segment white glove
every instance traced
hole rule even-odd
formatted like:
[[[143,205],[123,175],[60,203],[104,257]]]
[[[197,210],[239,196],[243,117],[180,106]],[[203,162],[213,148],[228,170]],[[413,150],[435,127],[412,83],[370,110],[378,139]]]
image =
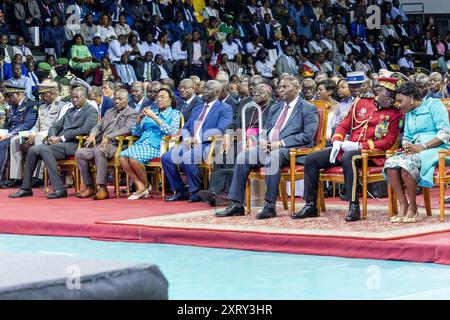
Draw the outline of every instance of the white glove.
[[[336,158],[341,148],[342,142],[343,141],[334,141],[333,144],[332,150],[330,154],[330,158],[329,159],[330,163],[335,163]]]
[[[359,148],[359,143],[357,142],[346,141],[344,142],[343,142],[341,147],[344,152],[353,151],[358,150]]]

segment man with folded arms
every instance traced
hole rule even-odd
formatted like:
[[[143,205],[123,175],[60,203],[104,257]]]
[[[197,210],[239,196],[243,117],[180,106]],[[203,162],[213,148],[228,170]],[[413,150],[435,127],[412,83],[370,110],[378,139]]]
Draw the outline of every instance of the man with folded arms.
[[[108,110],[105,114],[100,123],[93,127],[85,144],[85,148],[78,149],[75,154],[77,164],[84,182],[86,185],[86,190],[82,192],[77,196],[80,198],[87,198],[91,197],[95,200],[103,200],[109,198],[109,193],[107,189],[107,161],[113,157],[117,150],[117,144],[116,137],[130,134],[131,129],[137,118],[137,112],[132,108],[128,106],[128,92],[124,89],[119,89],[115,92],[114,101],[114,108]],[[94,182],[90,168],[90,162],[94,160],[96,168],[96,183],[99,191],[95,191]]]
[[[18,192],[10,195],[11,198],[17,198],[33,196],[31,188],[33,174],[37,166],[39,160],[43,160],[47,168],[51,183],[54,189],[53,193],[48,194],[47,199],[54,199],[67,197],[67,191],[59,175],[57,167],[57,160],[62,160],[75,155],[78,146],[78,142],[76,136],[89,134],[92,128],[97,124],[98,118],[98,112],[94,107],[87,103],[87,92],[85,88],[81,87],[76,87],[71,93],[72,108],[68,109],[63,117],[50,127],[48,134],[48,144],[44,144],[31,147],[27,154],[22,185]]]

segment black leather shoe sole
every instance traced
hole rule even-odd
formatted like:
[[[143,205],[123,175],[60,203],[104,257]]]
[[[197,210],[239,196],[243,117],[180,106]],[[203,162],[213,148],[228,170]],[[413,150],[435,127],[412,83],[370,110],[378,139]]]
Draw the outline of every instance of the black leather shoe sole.
[[[361,218],[359,217],[351,216],[347,216],[346,219],[347,222],[352,222],[361,220]]]
[[[20,191],[14,194],[9,195],[10,198],[16,198],[29,197],[33,197],[33,195],[32,191]]]
[[[319,217],[319,214],[318,213],[314,214],[308,214],[302,215],[297,213],[297,214],[292,215],[291,218],[293,219],[297,219],[314,218]]]
[[[56,191],[58,192],[54,192],[47,195],[47,199],[54,199],[65,198],[69,195],[67,195],[67,191]]]
[[[243,207],[241,212],[239,209],[239,211],[237,210],[229,212],[218,212],[214,215],[217,217],[225,217],[240,216],[244,216],[245,214],[245,210]]]
[[[256,219],[262,220],[263,219],[268,219],[276,217],[276,213],[272,214],[260,214],[256,215]]]
[[[165,202],[182,201],[189,200],[189,195],[187,194],[185,195],[176,195],[169,197],[168,196],[165,200]]]

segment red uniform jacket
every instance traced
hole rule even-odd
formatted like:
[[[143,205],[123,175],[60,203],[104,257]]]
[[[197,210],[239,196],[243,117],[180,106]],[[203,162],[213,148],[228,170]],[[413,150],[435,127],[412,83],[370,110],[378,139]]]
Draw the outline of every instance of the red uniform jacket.
[[[340,122],[335,131],[332,141],[344,141],[348,132],[349,135],[348,141],[359,142],[362,149],[375,150],[388,150],[394,145],[400,133],[400,130],[403,124],[403,114],[397,109],[393,108],[377,109],[374,99],[361,98],[357,100],[350,109],[348,115]],[[374,158],[373,161],[378,165],[384,165],[385,158]],[[340,160],[341,153],[338,157]]]

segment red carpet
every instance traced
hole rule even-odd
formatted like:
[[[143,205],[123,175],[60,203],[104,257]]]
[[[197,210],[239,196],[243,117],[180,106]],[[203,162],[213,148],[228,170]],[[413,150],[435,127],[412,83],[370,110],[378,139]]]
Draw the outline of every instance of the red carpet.
[[[41,190],[36,190],[34,198],[11,199],[6,196],[16,190],[0,190],[0,233],[6,233],[35,235],[88,237],[97,240],[124,241],[175,244],[250,250],[304,254],[327,255],[346,257],[397,260],[450,264],[450,231],[438,232],[422,236],[416,236],[395,240],[366,239],[328,236],[308,236],[293,234],[275,234],[256,232],[245,232],[233,230],[206,230],[191,228],[157,227],[147,227],[127,225],[100,224],[95,222],[116,221],[154,216],[163,216],[205,210],[209,207],[201,203],[189,204],[185,201],[168,204],[159,199],[153,199],[130,201],[125,198],[100,201],[74,198],[73,193],[67,199],[47,200]],[[370,200],[370,204],[385,204],[386,201]],[[339,201],[327,199],[327,204],[339,203]],[[435,198],[433,206],[439,204]],[[449,223],[446,217],[445,225]]]

